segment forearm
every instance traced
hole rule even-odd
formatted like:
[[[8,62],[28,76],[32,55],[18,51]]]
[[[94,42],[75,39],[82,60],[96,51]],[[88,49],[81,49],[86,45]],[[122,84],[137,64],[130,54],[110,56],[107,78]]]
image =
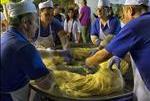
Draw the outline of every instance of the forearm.
[[[37,85],[41,88],[46,90],[50,88],[50,86],[52,83],[54,78],[53,77],[52,71],[51,73],[47,74],[47,75],[40,78],[36,80],[35,81]]]
[[[95,57],[97,59],[96,63],[98,64],[103,62],[109,59],[112,55],[104,49],[99,51],[94,55],[94,59]]]
[[[61,44],[64,50],[68,49],[69,47],[69,39],[66,32],[63,30],[58,33],[60,41],[61,41]]]
[[[111,55],[107,50],[103,49],[103,50],[98,51],[96,54],[88,58],[87,57],[86,64],[91,67],[99,64],[107,60],[111,57],[112,57],[112,53]]]
[[[107,35],[105,39],[102,41],[101,41],[100,45],[104,47],[111,41],[114,36],[115,35]]]

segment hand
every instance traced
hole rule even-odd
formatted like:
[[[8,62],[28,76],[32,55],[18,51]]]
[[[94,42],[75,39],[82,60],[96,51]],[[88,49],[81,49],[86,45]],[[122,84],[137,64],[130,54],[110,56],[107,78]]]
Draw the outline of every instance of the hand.
[[[96,66],[90,67],[85,65],[83,66],[86,70],[88,75],[89,74],[93,74],[97,72],[99,67],[100,66]]]
[[[39,79],[35,81],[37,85],[41,88],[45,90],[48,90],[51,86],[54,81],[53,73],[52,70],[49,74],[43,77],[42,77]]]
[[[120,65],[121,59],[119,57],[115,56],[113,56],[109,62],[108,67],[112,70],[113,65],[115,64],[117,67],[118,68],[120,69]]]

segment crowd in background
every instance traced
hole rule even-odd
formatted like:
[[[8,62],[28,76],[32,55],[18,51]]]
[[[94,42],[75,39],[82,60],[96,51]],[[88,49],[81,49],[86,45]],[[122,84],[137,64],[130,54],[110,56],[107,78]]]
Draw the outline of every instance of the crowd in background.
[[[64,30],[67,34],[69,38],[69,41],[73,43],[89,43],[93,42],[91,36],[90,38],[92,24],[97,17],[98,19],[97,10],[97,9],[94,10],[96,11],[92,14],[91,10],[89,6],[87,6],[87,1],[85,0],[81,0],[80,3],[80,8],[78,4],[72,4],[65,8],[61,5],[57,3],[53,5],[53,14],[54,18],[58,20],[63,28],[64,28]],[[121,26],[123,23],[122,18],[123,16],[121,10],[121,5],[117,4],[111,4],[111,8],[113,15],[114,16],[118,17],[121,21],[120,20]],[[8,27],[8,22],[5,17],[4,14],[3,10],[1,9],[1,28],[1,33],[5,31]],[[91,15],[94,15],[95,19],[91,19]],[[39,9],[38,6],[37,9]]]

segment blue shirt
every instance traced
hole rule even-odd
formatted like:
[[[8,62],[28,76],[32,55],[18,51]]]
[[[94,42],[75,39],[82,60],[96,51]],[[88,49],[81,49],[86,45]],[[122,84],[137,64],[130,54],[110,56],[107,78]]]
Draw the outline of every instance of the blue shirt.
[[[100,21],[98,17],[92,24],[91,29],[91,33],[89,34],[94,35],[96,35],[94,36],[100,37],[99,34],[100,36],[100,31],[102,28],[102,31],[108,34],[117,35],[121,29],[121,27],[119,19],[116,17],[111,17],[108,22],[110,23],[108,24],[104,25],[106,26],[101,25],[100,27]]]
[[[123,28],[117,36],[106,46],[106,50],[115,55],[121,58],[125,56],[127,52],[130,52],[133,59],[135,63],[138,68],[140,74],[142,78],[149,90],[150,90],[150,60],[149,62],[150,54],[150,13],[146,13],[141,16],[131,21],[124,27]]]
[[[32,79],[37,79],[49,73],[49,71],[48,71],[43,63],[39,54],[35,48],[27,39],[23,34],[17,31],[18,30],[14,28],[10,28],[1,38],[1,58],[0,77],[0,92],[8,92],[16,90],[23,87],[24,86]]]
[[[54,18],[51,24],[49,24],[47,28],[44,28],[41,24],[40,27],[40,36],[42,37],[46,37],[50,35],[51,33],[53,36],[54,42],[56,46],[59,45],[61,45],[61,43],[58,35],[59,31],[63,30],[63,27],[59,21],[60,20],[58,20]],[[35,35],[35,41],[38,37],[39,31],[39,29]],[[51,25],[51,29],[50,31],[50,27]]]

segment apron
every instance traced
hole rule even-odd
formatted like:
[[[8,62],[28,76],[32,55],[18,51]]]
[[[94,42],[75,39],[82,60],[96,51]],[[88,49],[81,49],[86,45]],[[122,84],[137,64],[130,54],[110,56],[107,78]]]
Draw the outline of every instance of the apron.
[[[0,100],[5,101],[29,101],[29,93],[30,95],[29,91],[30,93],[29,84],[26,84],[25,86],[17,90],[11,92],[7,92],[1,93],[1,94],[2,99]]]
[[[149,91],[144,83],[144,81],[143,81],[141,76],[135,63],[133,59],[132,58],[131,56],[132,68],[133,68],[134,82],[134,94],[136,95],[137,99],[137,101],[150,101],[150,91]]]
[[[55,46],[55,44],[53,38],[51,26],[50,24],[49,27],[50,31],[49,29],[49,35],[46,37],[41,37],[40,34],[40,28],[39,31],[37,41],[35,43],[37,47],[51,48],[54,48]]]
[[[12,92],[10,92],[11,98],[12,96],[13,101],[28,101],[29,99],[29,90],[30,92],[29,88],[29,84],[26,85],[20,89]]]
[[[104,33],[101,27],[101,23],[99,21],[100,27],[99,34],[99,38],[100,40],[104,40],[108,34]],[[109,19],[107,22],[108,27],[110,28],[109,23]]]

